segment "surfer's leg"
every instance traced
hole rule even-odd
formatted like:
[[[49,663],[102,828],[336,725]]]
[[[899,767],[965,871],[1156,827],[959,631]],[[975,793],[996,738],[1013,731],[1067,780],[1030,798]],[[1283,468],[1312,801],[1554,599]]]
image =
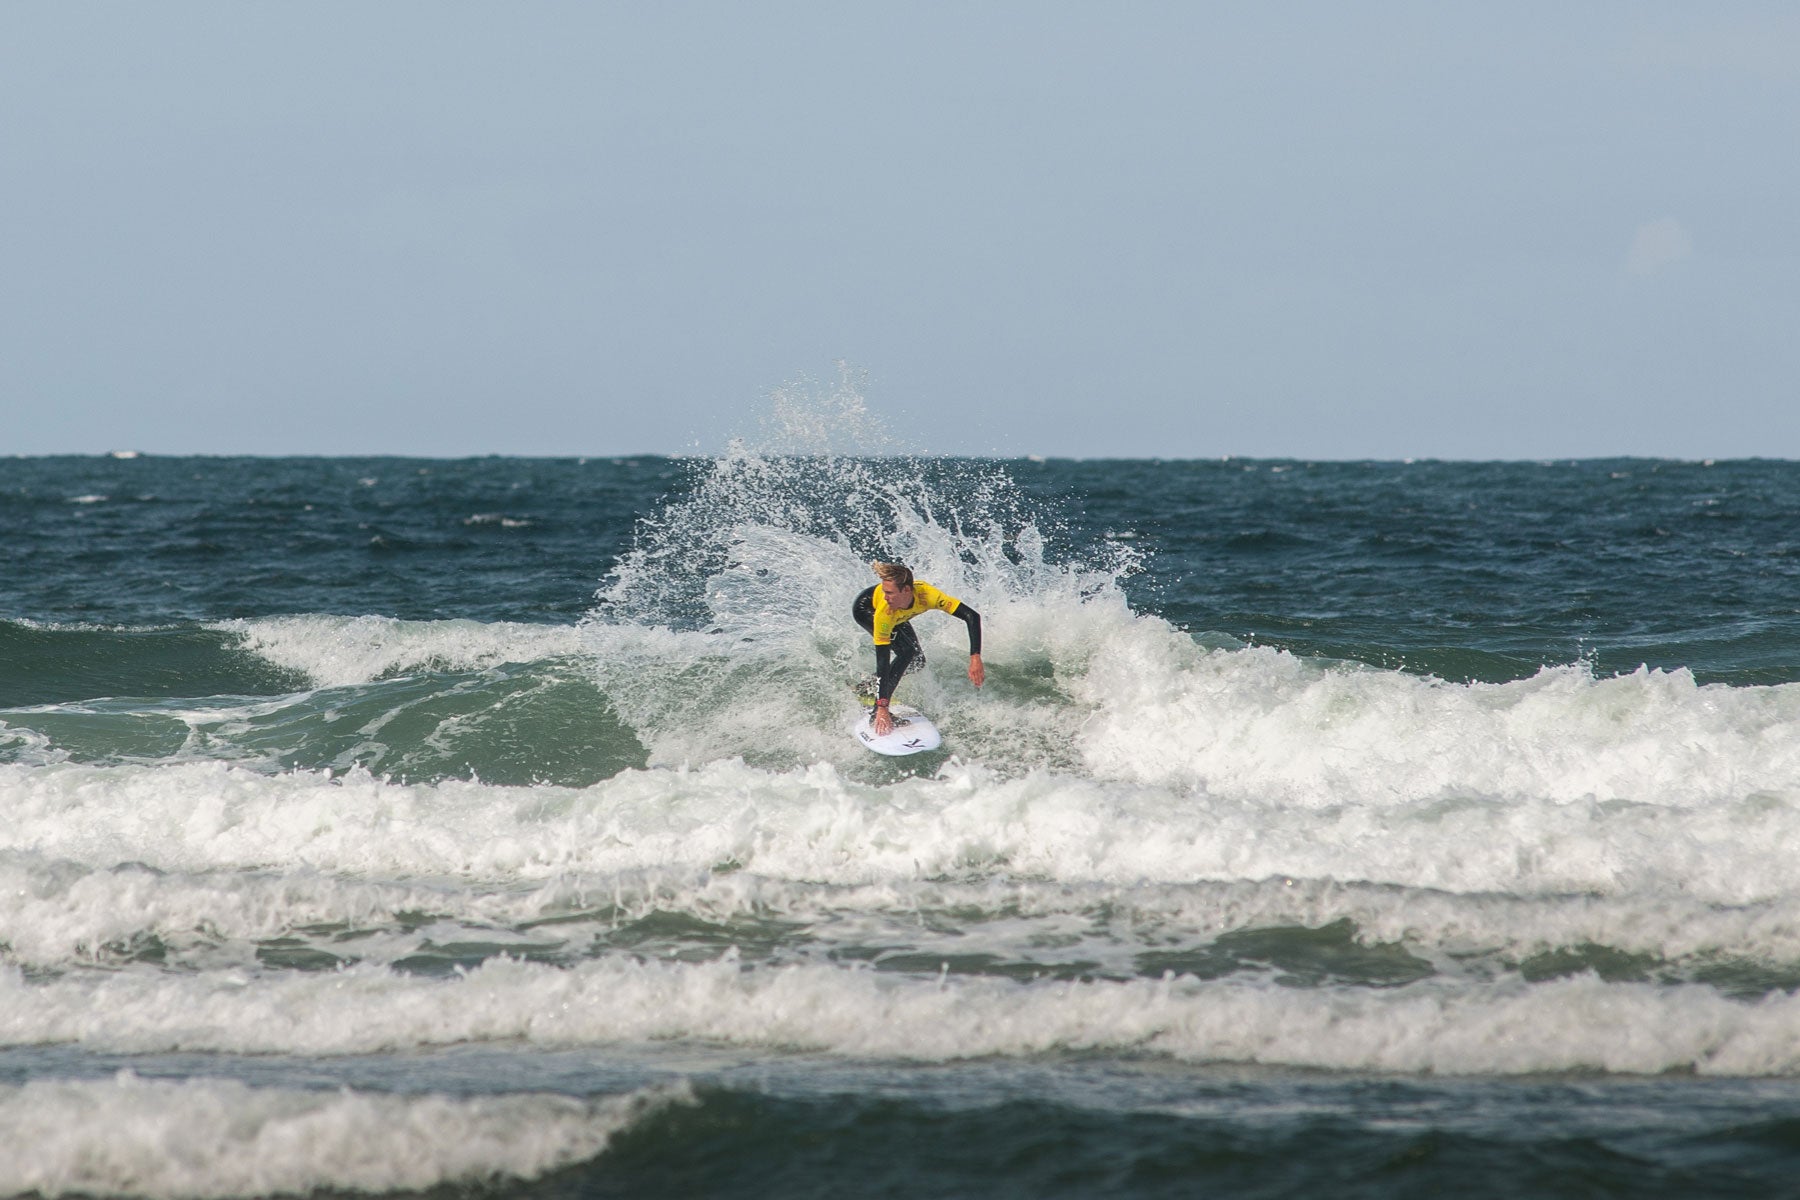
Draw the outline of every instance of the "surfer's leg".
[[[882,675],[883,692],[891,697],[894,690],[902,676],[923,663],[922,649],[915,633],[909,625],[903,624],[896,628],[891,648],[892,656],[885,671]]]
[[[912,673],[923,669],[926,662],[925,653],[916,633],[910,623],[903,623],[895,629],[894,645],[897,651],[904,651],[905,663],[902,669],[902,673]]]

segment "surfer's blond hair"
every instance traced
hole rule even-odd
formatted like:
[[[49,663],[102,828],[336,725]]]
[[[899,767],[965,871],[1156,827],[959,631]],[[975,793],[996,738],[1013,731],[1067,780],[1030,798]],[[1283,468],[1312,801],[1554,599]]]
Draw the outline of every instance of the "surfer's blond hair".
[[[876,575],[885,582],[890,581],[901,587],[911,586],[913,582],[913,573],[910,567],[898,562],[873,561],[871,566]]]

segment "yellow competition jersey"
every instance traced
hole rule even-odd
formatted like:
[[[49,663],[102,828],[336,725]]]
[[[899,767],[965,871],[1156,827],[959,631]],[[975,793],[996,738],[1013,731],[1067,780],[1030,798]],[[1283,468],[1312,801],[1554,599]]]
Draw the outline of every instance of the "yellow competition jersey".
[[[907,608],[896,610],[889,607],[883,589],[877,585],[873,592],[873,642],[878,646],[891,644],[895,627],[926,611],[935,609],[953,615],[961,605],[960,600],[937,589],[931,585],[915,579],[913,586],[913,604]]]

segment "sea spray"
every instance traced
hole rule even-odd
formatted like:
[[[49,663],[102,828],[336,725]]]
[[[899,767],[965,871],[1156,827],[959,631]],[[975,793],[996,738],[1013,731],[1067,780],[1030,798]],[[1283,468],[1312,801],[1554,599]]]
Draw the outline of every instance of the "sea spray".
[[[993,694],[1026,699],[1030,679],[1054,670],[1042,653],[1044,630],[1095,605],[1123,613],[1119,579],[1142,566],[1134,550],[1096,539],[1084,546],[1093,558],[1053,560],[1044,529],[1062,520],[1026,495],[1001,464],[873,454],[893,443],[850,380],[821,393],[797,385],[780,392],[759,444],[738,440],[718,459],[696,464],[688,490],[639,525],[636,541],[605,582],[586,626],[605,693],[648,748],[653,764],[740,755],[771,766],[833,755],[823,738],[795,732],[837,726],[847,683],[867,670],[868,649],[848,616],[853,597],[873,582],[867,564],[875,558],[905,561],[922,577],[981,610],[992,659],[1003,664]],[[950,672],[939,670],[915,689],[954,722],[972,709]],[[1024,729],[1036,723],[1022,703],[1005,709],[1007,722]],[[927,628],[921,633],[953,660],[945,631]],[[1052,755],[1066,731],[1037,744]],[[1025,689],[1004,684],[1009,668]]]

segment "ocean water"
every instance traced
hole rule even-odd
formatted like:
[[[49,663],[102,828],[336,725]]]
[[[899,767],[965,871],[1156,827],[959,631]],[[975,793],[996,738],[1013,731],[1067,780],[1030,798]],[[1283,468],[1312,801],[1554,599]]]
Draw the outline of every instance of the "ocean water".
[[[0,460],[0,1195],[177,1197],[329,1194],[503,1196],[1800,1196],[1800,464],[1776,462],[969,461],[854,454],[776,437],[711,458],[413,460],[82,457]],[[984,614],[988,685],[968,685],[960,623],[921,617],[928,667],[901,686],[946,732],[942,751],[899,761],[867,754],[848,735],[871,652],[846,611],[875,557],[898,557]]]

